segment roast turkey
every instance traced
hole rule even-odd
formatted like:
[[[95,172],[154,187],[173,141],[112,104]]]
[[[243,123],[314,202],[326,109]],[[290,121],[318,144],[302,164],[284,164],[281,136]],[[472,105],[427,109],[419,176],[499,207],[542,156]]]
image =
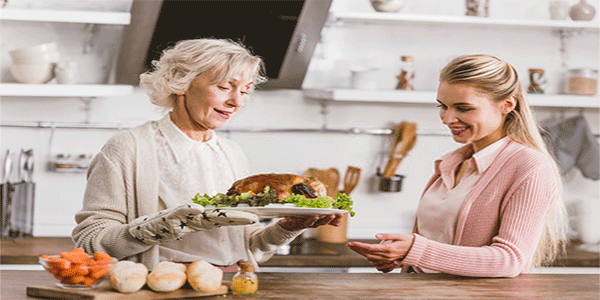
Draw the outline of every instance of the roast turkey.
[[[303,195],[308,198],[320,198],[326,195],[326,185],[316,179],[308,178],[293,174],[273,174],[260,174],[247,177],[234,182],[227,192],[227,195],[239,195],[247,192],[262,193],[267,185],[268,186],[275,191],[278,199],[283,199],[294,194]]]

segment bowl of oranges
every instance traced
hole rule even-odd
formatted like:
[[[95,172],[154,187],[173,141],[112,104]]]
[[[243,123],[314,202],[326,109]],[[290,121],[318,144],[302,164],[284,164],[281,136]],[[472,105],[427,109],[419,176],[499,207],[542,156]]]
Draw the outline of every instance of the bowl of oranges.
[[[72,251],[59,253],[61,255],[43,255],[39,257],[39,263],[43,266],[45,270],[52,274],[56,280],[56,285],[62,288],[69,289],[91,289],[96,287],[110,272],[117,259],[112,257],[105,253],[100,251],[96,252],[91,256],[81,248],[77,248]]]

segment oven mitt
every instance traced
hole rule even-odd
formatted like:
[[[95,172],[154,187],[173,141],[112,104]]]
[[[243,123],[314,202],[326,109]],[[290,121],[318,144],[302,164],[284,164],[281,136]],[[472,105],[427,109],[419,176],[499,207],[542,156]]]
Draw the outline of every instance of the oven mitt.
[[[188,233],[231,225],[244,225],[253,224],[259,222],[258,217],[254,214],[242,211],[221,209],[206,209],[200,205],[194,203],[190,204],[186,204],[149,215],[140,217],[132,221],[129,225],[129,232],[133,237],[142,242],[149,244],[163,244],[175,240],[180,240]]]

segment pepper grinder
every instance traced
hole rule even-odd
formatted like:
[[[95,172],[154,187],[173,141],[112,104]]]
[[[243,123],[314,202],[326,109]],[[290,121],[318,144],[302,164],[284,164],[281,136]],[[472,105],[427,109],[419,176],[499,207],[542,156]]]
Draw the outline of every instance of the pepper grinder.
[[[396,88],[398,90],[414,90],[414,85],[413,87],[412,80],[415,75],[413,64],[413,60],[412,56],[401,56],[400,73],[397,77],[398,81]]]

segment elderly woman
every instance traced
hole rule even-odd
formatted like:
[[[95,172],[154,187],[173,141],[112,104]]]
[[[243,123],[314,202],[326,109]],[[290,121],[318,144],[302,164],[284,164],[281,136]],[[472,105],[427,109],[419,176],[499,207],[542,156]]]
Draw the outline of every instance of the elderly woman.
[[[227,267],[246,259],[256,264],[270,258],[279,246],[291,241],[306,228],[328,224],[338,226],[342,215],[313,216],[306,218],[287,217],[267,226],[260,225],[257,215],[238,211],[214,213],[190,201],[198,193],[213,194],[226,191],[235,180],[248,175],[247,162],[243,153],[235,143],[217,135],[214,130],[221,128],[242,106],[247,95],[259,83],[264,81],[262,60],[241,45],[227,40],[207,39],[183,40],[164,52],[159,60],[153,62],[154,70],[141,75],[141,86],[148,89],[152,103],[165,108],[169,114],[157,121],[151,121],[132,129],[117,134],[111,138],[93,160],[86,175],[88,180],[82,209],[75,217],[78,224],[72,234],[75,244],[90,253],[101,250],[117,258],[141,262],[151,269],[160,261],[190,262],[201,259],[218,266]]]
[[[565,218],[564,205],[561,199],[561,179],[556,163],[546,148],[525,98],[515,67],[492,55],[466,55],[454,59],[441,71],[437,99],[441,121],[450,131],[455,141],[466,145],[435,160],[435,171],[423,193],[416,212],[413,234],[378,234],[381,244],[348,243],[348,247],[366,257],[379,271],[388,272],[403,265],[403,271],[412,271],[428,273],[446,273],[466,276],[489,277],[512,277],[528,272],[530,267],[552,261],[565,240]]]

